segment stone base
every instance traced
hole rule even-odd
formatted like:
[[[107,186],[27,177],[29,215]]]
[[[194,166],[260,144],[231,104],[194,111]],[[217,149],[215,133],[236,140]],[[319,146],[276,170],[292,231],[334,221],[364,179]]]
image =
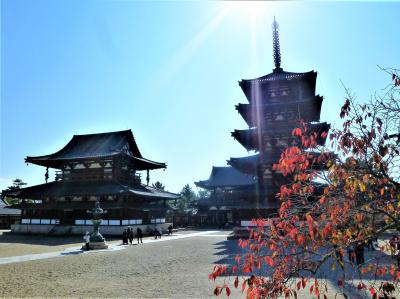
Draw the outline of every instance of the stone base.
[[[228,240],[243,239],[248,239],[250,235],[250,232],[248,228],[246,227],[236,227],[232,230],[234,231],[227,237]]]
[[[105,241],[103,242],[90,242],[89,245],[90,250],[107,249],[109,246]],[[86,250],[86,245],[85,243],[82,247],[82,250]]]

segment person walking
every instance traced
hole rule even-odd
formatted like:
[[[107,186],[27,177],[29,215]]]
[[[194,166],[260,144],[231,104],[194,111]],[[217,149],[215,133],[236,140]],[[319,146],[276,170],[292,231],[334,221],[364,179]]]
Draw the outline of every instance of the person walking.
[[[158,236],[159,239],[161,239],[162,233],[161,229],[158,227],[156,227],[154,231],[155,238],[156,240]]]
[[[364,263],[364,242],[360,241],[359,241],[356,246],[355,249],[356,261],[357,265],[360,265]]]
[[[355,248],[354,244],[350,244],[347,248],[348,258],[350,263],[353,264],[354,264],[355,260]]]
[[[137,238],[137,241],[138,245],[140,240],[140,243],[143,243],[142,236],[143,238],[143,233],[140,227],[138,227],[137,230],[136,234]]]
[[[172,233],[173,227],[171,223],[168,227],[168,235],[172,235]]]
[[[128,236],[130,244],[132,245],[133,239],[134,237],[133,228],[129,227],[128,230]]]
[[[122,234],[122,243],[123,245],[127,245],[128,243],[128,234],[127,229],[124,229],[123,233]]]
[[[91,250],[90,249],[90,236],[89,232],[86,232],[86,233],[83,238],[85,240],[86,250],[87,251]]]

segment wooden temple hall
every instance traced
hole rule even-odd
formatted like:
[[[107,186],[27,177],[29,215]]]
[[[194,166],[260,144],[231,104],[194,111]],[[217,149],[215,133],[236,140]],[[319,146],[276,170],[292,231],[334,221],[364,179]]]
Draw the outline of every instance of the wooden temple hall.
[[[235,224],[240,222],[244,226],[249,225],[249,221],[254,218],[274,216],[279,206],[279,200],[275,197],[281,185],[288,183],[290,179],[273,170],[273,165],[279,162],[281,154],[287,147],[301,145],[301,140],[291,134],[294,128],[299,127],[301,120],[308,125],[308,131],[317,133],[317,141],[322,147],[325,143],[325,134],[331,126],[325,122],[320,122],[320,114],[323,98],[316,94],[316,85],[317,73],[313,71],[298,73],[284,71],[281,67],[281,60],[278,25],[274,19],[273,26],[273,55],[275,67],[272,73],[253,79],[245,79],[238,82],[248,102],[236,105],[236,109],[247,124],[248,128],[234,131],[230,134],[251,154],[244,157],[233,157],[228,160],[229,167],[223,168],[225,178],[223,184],[214,166],[209,180],[196,183],[198,187],[211,190],[211,196],[200,201],[201,212],[209,215],[207,222],[219,221]],[[319,156],[319,152],[313,154]]]
[[[100,202],[101,207],[107,211],[102,222],[102,231],[106,234],[119,233],[123,226],[134,225],[155,225],[166,226],[167,201],[178,199],[179,195],[149,187],[149,170],[166,169],[166,164],[149,160],[143,157],[130,130],[114,132],[84,135],[74,135],[64,148],[50,155],[27,157],[26,162],[46,167],[46,183],[21,189],[10,194],[3,191],[2,196],[8,196],[20,199],[20,203],[12,206],[22,210],[21,221],[19,225],[14,226],[14,231],[47,233],[51,232],[66,233],[81,233],[87,230],[86,225],[91,225],[90,216],[86,210],[93,208],[96,201]],[[57,169],[55,181],[48,182],[48,172],[49,168]],[[140,175],[144,172],[145,178]]]

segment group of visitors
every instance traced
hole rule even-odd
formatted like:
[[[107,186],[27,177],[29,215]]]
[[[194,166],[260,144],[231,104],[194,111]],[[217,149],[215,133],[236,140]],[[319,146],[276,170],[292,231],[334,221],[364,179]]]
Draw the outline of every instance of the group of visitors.
[[[131,244],[132,245],[134,237],[134,232],[132,227],[127,227],[129,228],[125,228],[122,234],[122,244],[125,245]],[[139,226],[136,230],[136,233],[137,243],[143,243],[142,237],[143,239],[143,233],[141,228]]]
[[[364,255],[365,247],[367,247],[368,251],[374,251],[375,249],[375,245],[377,242],[377,238],[373,239],[369,239],[369,240],[365,242],[363,241],[353,242],[349,245],[347,249],[348,257],[350,263],[360,265],[364,263],[365,259]],[[354,238],[355,240],[355,235]]]
[[[123,230],[122,237],[122,243],[123,245],[127,245],[131,244],[132,245],[134,237],[134,231],[132,227],[128,227]],[[137,226],[136,231],[137,244],[142,243],[143,243],[143,232],[141,228]],[[86,250],[90,250],[90,233],[88,232],[87,231],[83,238],[85,240],[85,244]],[[161,228],[156,226],[152,233],[155,237],[155,239],[160,238],[161,240],[162,232]],[[172,235],[173,225],[172,227],[172,224],[168,226],[168,235]]]
[[[364,263],[365,262],[364,253],[364,242],[356,242],[358,243],[354,243],[350,244],[348,248],[347,247],[348,258],[350,262],[350,263],[360,265]]]
[[[132,244],[134,237],[134,232],[132,227],[125,228],[122,234],[122,244],[125,245]],[[160,227],[157,226],[153,229],[152,234],[154,235],[155,239],[161,239],[162,233],[162,231]],[[141,228],[137,227],[136,231],[137,243],[143,243],[143,232]],[[172,224],[168,226],[168,235],[172,235],[173,225],[172,227]]]

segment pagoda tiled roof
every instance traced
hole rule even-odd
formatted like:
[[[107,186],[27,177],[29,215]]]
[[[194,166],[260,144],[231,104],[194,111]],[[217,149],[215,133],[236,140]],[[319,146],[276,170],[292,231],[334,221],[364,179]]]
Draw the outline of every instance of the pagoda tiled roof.
[[[50,155],[36,156],[28,156],[25,160],[26,162],[48,167],[61,168],[64,163],[68,161],[84,160],[91,159],[108,158],[113,157],[118,155],[122,155],[130,159],[134,160],[139,167],[139,169],[149,169],[166,168],[165,163],[161,163],[145,159],[140,152],[131,130],[125,130],[125,131],[80,135],[74,135],[72,139],[60,150]]]
[[[248,104],[240,103],[235,106],[236,109],[250,127],[256,126],[258,125],[257,118],[258,111],[262,117],[266,113],[279,112],[283,112],[282,109],[284,109],[287,113],[290,109],[295,112],[296,117],[292,119],[285,119],[285,121],[297,121],[297,122],[301,119],[307,122],[315,122],[319,121],[320,117],[320,113],[323,100],[323,97],[318,95],[311,98],[306,99],[298,101],[283,101],[275,103],[262,103],[261,105],[257,106],[253,104]],[[275,121],[272,118],[270,121],[271,122]]]
[[[20,189],[18,193],[12,195],[12,197],[37,200],[41,200],[45,197],[62,197],[85,196],[119,195],[123,194],[137,196],[141,198],[160,199],[176,199],[180,197],[178,194],[160,190],[152,187],[140,184],[132,185],[125,184],[114,180],[102,180],[98,181],[57,181],[33,186]],[[2,196],[7,195],[7,193],[3,191]]]
[[[268,81],[284,81],[297,80],[312,79],[316,78],[317,74],[315,71],[303,72],[298,73],[296,72],[276,71],[260,77],[252,79],[243,79],[239,82],[240,86],[241,84],[256,83],[260,83]]]
[[[261,162],[259,153],[255,155],[247,156],[243,157],[231,158],[228,160],[228,164],[242,172],[250,174],[256,174],[259,166]],[[279,162],[281,156],[281,152],[274,152],[269,154],[264,155],[263,164],[274,164]],[[311,159],[310,161],[314,168],[320,168],[321,164],[317,161],[319,160],[311,161],[314,159],[316,159],[321,156],[321,152],[317,151],[311,151],[307,151],[307,153]],[[325,152],[324,155],[325,159],[332,159],[337,156],[332,152]]]
[[[242,187],[254,185],[256,181],[254,177],[243,173],[232,167],[219,167],[213,166],[209,179],[201,181],[195,182],[195,186],[206,189],[213,189],[218,187],[222,188],[231,187]]]
[[[244,157],[234,158],[229,158],[231,159],[227,161],[228,164],[242,172],[249,174],[255,174],[257,173],[257,169],[260,163],[260,158],[259,154],[255,154],[257,155],[253,155]]]
[[[249,128],[251,129],[240,130],[236,130],[231,133],[232,137],[233,137],[248,150],[259,150],[258,141],[258,132],[259,132],[257,128]],[[267,127],[263,129],[260,133],[265,137],[266,136],[271,138],[276,137],[288,137],[292,136],[292,131],[294,127],[288,126],[276,126],[274,127]],[[324,145],[326,138],[322,138],[321,135],[324,132],[328,132],[330,128],[330,124],[324,122],[322,123],[313,123],[308,125],[309,130],[312,132],[316,132],[318,137],[317,141],[319,145]]]

